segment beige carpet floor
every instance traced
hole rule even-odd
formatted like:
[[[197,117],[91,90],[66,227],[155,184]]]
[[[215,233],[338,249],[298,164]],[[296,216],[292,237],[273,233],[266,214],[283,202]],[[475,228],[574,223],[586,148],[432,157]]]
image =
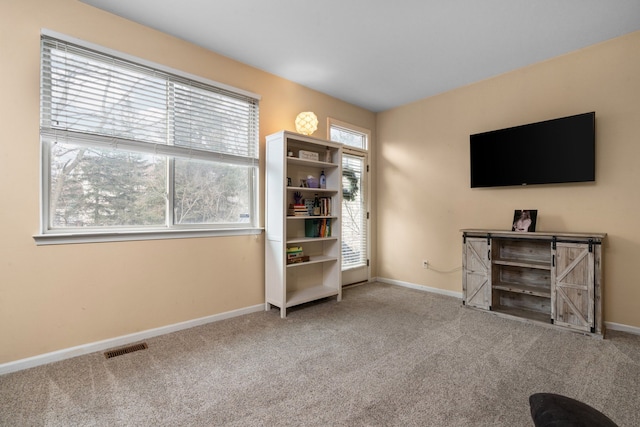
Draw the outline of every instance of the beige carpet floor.
[[[147,340],[148,349],[109,359],[98,353],[0,376],[0,426],[449,426],[532,426],[528,403],[530,393],[553,392],[576,398],[603,412],[621,426],[640,427],[640,337],[613,331],[603,340],[504,318],[462,307],[458,299],[390,285],[376,283],[345,289],[342,302],[331,299],[290,310],[287,319],[280,319],[277,309],[238,317]]]

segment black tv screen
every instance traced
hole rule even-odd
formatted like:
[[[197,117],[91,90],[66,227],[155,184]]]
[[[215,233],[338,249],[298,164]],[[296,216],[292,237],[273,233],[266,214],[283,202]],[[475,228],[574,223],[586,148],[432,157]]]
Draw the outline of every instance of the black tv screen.
[[[595,112],[591,112],[572,116],[498,130],[470,135],[471,188],[542,184],[595,181]]]

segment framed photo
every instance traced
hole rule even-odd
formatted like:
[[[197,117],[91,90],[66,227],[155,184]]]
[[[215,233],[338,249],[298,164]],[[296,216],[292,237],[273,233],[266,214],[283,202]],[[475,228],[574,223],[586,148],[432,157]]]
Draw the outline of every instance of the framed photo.
[[[521,232],[534,232],[535,230],[537,219],[537,210],[515,210],[512,225],[512,231]]]
[[[300,187],[304,188],[308,188],[308,184],[306,179],[300,179]]]

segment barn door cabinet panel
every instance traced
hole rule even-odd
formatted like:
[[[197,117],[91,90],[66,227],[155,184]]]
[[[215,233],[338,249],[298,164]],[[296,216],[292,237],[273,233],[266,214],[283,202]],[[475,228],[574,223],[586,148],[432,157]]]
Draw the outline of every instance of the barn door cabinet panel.
[[[554,268],[552,268],[552,302],[552,317],[556,324],[575,329],[590,332],[595,322],[595,258],[595,249],[593,245],[589,251],[588,244],[558,243],[553,251]]]
[[[546,232],[524,233],[490,230],[464,229],[463,237],[463,304],[475,308],[490,311],[495,314],[520,318],[595,335],[603,337],[602,312],[602,243],[607,234],[601,233],[550,233]]]
[[[489,258],[489,247],[487,238],[468,238],[466,243],[463,247],[463,292],[465,296],[465,304],[482,309],[490,309],[491,297],[491,264]]]

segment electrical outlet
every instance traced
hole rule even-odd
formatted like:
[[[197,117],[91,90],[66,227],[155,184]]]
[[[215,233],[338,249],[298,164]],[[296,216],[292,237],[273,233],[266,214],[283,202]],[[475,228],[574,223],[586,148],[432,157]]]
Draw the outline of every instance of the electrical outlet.
[[[423,260],[422,262],[422,266],[424,269],[428,269],[429,268],[429,264],[427,260]]]

